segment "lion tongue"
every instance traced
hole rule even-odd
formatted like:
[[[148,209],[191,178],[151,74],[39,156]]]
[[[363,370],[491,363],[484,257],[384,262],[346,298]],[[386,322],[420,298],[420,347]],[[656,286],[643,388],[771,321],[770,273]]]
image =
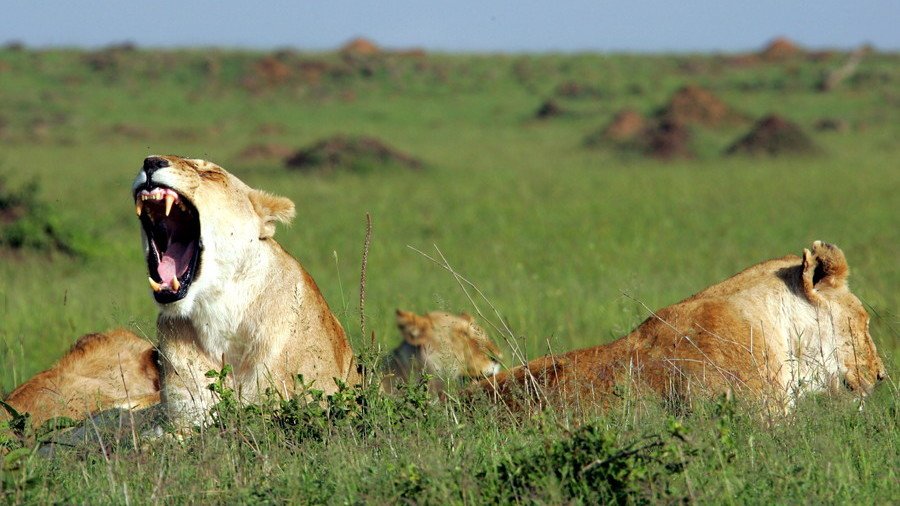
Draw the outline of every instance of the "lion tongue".
[[[162,286],[172,287],[176,286],[175,277],[180,274],[183,274],[186,269],[192,248],[181,243],[172,242],[160,259],[157,270]]]
[[[172,282],[176,275],[176,262],[174,258],[168,255],[164,255],[160,260],[157,271],[163,286],[172,286]]]

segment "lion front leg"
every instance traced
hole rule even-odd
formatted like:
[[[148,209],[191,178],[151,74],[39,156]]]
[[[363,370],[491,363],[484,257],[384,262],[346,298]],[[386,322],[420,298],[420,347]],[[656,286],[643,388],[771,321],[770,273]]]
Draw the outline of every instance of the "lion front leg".
[[[161,398],[166,414],[177,430],[182,431],[190,430],[194,425],[203,425],[217,400],[208,386],[215,380],[206,376],[207,371],[220,369],[198,346],[194,329],[189,322],[183,320],[159,318],[158,331],[160,341],[161,369]]]

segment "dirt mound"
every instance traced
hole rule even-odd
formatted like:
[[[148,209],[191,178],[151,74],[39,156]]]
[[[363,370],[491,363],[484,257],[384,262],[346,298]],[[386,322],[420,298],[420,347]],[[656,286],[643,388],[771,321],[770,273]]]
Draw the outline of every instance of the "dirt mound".
[[[562,98],[578,99],[587,98],[600,98],[604,96],[604,94],[599,88],[575,81],[567,81],[558,85],[554,92],[555,95]]]
[[[643,131],[641,142],[644,146],[644,153],[651,157],[666,160],[681,158],[693,158],[694,154],[690,147],[691,135],[690,129],[685,125],[676,121],[665,119],[652,128]]]
[[[550,99],[541,104],[541,105],[537,110],[534,115],[536,119],[543,120],[561,116],[565,114],[565,110],[554,100]]]
[[[247,162],[251,161],[282,160],[294,153],[294,149],[286,145],[275,143],[253,143],[248,145],[235,156],[238,160]]]
[[[286,127],[283,123],[273,122],[266,122],[258,125],[254,133],[265,136],[282,135],[287,131]]]
[[[292,72],[291,67],[286,64],[274,56],[264,56],[256,62],[253,67],[253,73],[266,84],[270,86],[277,86],[287,81],[291,76]]]
[[[27,203],[28,201],[17,195],[7,189],[5,180],[0,179],[0,226],[10,224],[18,220],[28,213]]]
[[[668,103],[658,114],[662,120],[686,125],[699,125],[709,127],[714,127],[740,123],[744,118],[709,90],[695,85],[689,85],[681,88],[673,95]]]
[[[726,150],[726,154],[737,154],[768,155],[772,156],[788,154],[812,154],[818,152],[819,148],[812,141],[802,130],[799,126],[777,115],[770,115],[758,121],[747,135],[739,139]]]
[[[767,61],[779,61],[792,58],[803,54],[804,52],[801,47],[789,39],[784,37],[780,37],[773,40],[760,51],[760,57]]]
[[[692,135],[690,128],[682,123],[676,121],[665,119],[658,120],[645,118],[634,110],[624,109],[618,113],[610,123],[602,130],[585,139],[585,146],[590,147],[611,147],[623,152],[638,153],[645,156],[662,160],[669,160],[683,158],[691,158],[695,156],[691,147]]]
[[[602,130],[601,135],[604,139],[615,141],[623,141],[633,139],[646,129],[648,125],[646,120],[640,113],[633,109],[626,108],[621,110],[616,114],[608,125]]]
[[[339,52],[346,55],[355,55],[362,56],[378,54],[382,51],[375,43],[365,38],[360,37],[351,40],[342,46]]]
[[[420,160],[389,146],[377,138],[364,136],[348,136],[338,135],[320,141],[287,157],[285,161],[286,168],[304,171],[326,173],[345,171],[360,173],[369,172],[390,167],[400,167],[415,170],[421,169],[424,165]]]
[[[146,139],[152,136],[151,130],[139,124],[120,122],[121,123],[116,123],[109,127],[108,132],[113,135],[131,139]]]
[[[813,127],[818,131],[822,131],[845,132],[849,130],[849,122],[843,119],[835,118],[820,118],[814,122]]]

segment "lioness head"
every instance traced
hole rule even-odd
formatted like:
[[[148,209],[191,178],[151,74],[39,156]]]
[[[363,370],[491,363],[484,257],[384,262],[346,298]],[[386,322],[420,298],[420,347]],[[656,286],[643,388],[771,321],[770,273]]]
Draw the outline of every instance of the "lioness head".
[[[801,286],[806,298],[820,310],[819,325],[822,339],[826,342],[830,338],[834,346],[839,369],[844,385],[851,390],[864,394],[871,390],[875,383],[886,376],[885,368],[869,332],[869,316],[862,303],[849,289],[847,282],[849,268],[843,252],[836,246],[815,240],[811,248],[803,251]]]
[[[154,155],[146,158],[133,184],[132,191],[141,225],[150,283],[155,299],[167,313],[186,314],[203,293],[220,292],[243,271],[257,262],[254,248],[274,235],[276,222],[288,222],[294,217],[294,205],[290,200],[253,189],[217,165],[203,160]]]
[[[475,377],[489,376],[498,373],[501,365],[496,361],[502,357],[498,348],[489,338],[484,330],[475,323],[473,317],[465,313],[456,315],[440,311],[432,311],[423,316],[411,312],[398,309],[396,313],[397,325],[405,341],[398,350],[405,349],[411,352],[408,358],[416,362],[424,372],[445,379],[453,379],[464,376]]]

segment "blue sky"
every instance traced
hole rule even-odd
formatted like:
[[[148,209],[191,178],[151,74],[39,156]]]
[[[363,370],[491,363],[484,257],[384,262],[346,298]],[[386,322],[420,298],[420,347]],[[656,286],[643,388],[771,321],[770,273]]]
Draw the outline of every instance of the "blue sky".
[[[153,47],[192,46],[215,46],[267,48],[290,47],[313,50],[331,49],[353,37],[365,36],[388,48],[419,47],[432,50],[479,52],[562,51],[735,51],[756,49],[775,36],[784,35],[810,48],[850,48],[866,42],[886,50],[900,50],[900,0],[739,0],[650,0],[646,1],[552,0],[459,0],[449,1],[407,0],[331,0],[263,1],[241,0],[123,1],[5,0],[0,21],[0,42],[18,40],[29,46],[71,46],[94,47],[126,41]]]

